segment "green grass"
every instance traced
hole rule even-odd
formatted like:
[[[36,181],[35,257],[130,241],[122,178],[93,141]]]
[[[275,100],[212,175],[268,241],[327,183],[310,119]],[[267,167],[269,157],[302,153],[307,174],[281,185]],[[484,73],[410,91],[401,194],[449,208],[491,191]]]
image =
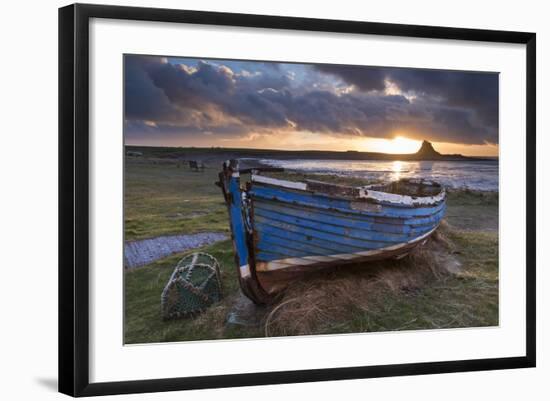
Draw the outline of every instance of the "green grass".
[[[396,293],[388,290],[382,292],[381,296],[375,298],[367,313],[358,311],[349,327],[341,331],[380,331],[426,329],[493,326],[498,325],[498,241],[495,233],[454,232],[449,235],[460,251],[459,258],[463,264],[463,269],[458,275],[449,275],[433,281],[411,293],[407,292]]]
[[[330,323],[315,327],[312,334],[361,332],[491,326],[498,325],[498,240],[495,232],[468,232],[458,231],[449,234],[458,252],[457,256],[464,266],[458,275],[447,275],[438,279],[432,278],[426,285],[410,290],[395,291],[381,285],[370,298],[367,310],[349,304],[347,312],[332,316]],[[214,339],[221,338],[247,338],[264,336],[264,327],[245,327],[225,326],[226,315],[239,292],[230,241],[224,241],[203,249],[218,259],[221,265],[224,299],[197,317],[163,322],[160,311],[160,295],[176,263],[184,254],[179,254],[125,273],[125,294],[126,298],[125,319],[125,340],[126,344]]]
[[[234,266],[232,249],[230,241],[224,241],[203,249],[218,260],[221,266],[222,282],[224,297],[223,301],[211,307],[198,317],[164,321],[161,316],[160,309],[160,296],[177,262],[185,253],[172,256],[143,267],[125,273],[125,344],[137,343],[162,342],[189,340],[200,340],[220,338],[259,336],[259,331],[241,333],[225,329],[225,317],[230,304],[239,290],[238,280]]]
[[[177,163],[163,164],[156,164],[136,163],[131,161],[126,163],[125,176],[125,240],[133,240],[154,237],[164,235],[210,231],[228,231],[227,212],[220,189],[213,184],[217,179],[217,170],[213,168],[208,168],[201,172],[195,172],[184,166],[177,167]]]
[[[463,230],[491,230],[498,231],[499,205],[498,193],[484,192],[464,190],[458,191],[449,191],[447,199],[448,210],[446,214],[446,219],[453,227]]]
[[[498,325],[498,206],[498,196],[469,191],[449,192],[447,219],[451,227],[447,234],[462,265],[460,273],[428,278],[413,289],[400,287],[396,290],[380,284],[368,298],[368,308],[359,307],[352,302],[344,306],[344,310],[320,324],[311,326],[311,334],[318,334],[465,327]],[[220,190],[214,183],[217,179],[217,168],[211,167],[202,172],[193,172],[174,163],[150,163],[139,161],[126,164],[125,221],[126,241],[162,235],[211,231],[228,231],[227,213]],[[230,241],[224,241],[202,249],[217,258],[221,265],[224,299],[197,317],[163,322],[160,311],[160,296],[176,263],[185,253],[174,255],[145,266],[125,272],[125,340],[126,344],[230,338],[257,337],[264,336],[264,327],[236,327],[225,325],[226,315],[240,293]],[[406,266],[408,260],[402,260],[400,266]],[[281,335],[277,330],[272,335]]]

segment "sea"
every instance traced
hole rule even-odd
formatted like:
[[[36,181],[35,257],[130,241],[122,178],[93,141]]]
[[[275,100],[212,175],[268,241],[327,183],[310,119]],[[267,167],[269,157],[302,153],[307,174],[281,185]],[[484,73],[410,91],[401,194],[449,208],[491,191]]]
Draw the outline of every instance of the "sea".
[[[274,167],[281,167],[289,170],[317,174],[328,174],[364,178],[369,180],[392,181],[404,178],[419,178],[433,180],[449,188],[499,192],[499,163],[497,159],[466,161],[382,161],[371,160],[367,161],[343,160],[323,160],[295,159],[291,160],[259,159],[260,163]]]

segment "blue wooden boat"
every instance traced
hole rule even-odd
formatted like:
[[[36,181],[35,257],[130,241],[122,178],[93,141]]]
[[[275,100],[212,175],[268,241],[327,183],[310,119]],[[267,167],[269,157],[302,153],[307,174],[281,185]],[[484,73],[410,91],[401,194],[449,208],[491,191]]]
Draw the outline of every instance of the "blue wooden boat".
[[[406,256],[416,245],[424,242],[436,230],[444,215],[446,207],[446,193],[442,186],[434,182],[422,180],[404,179],[384,185],[357,187],[344,186],[309,180],[300,182],[277,179],[264,174],[266,169],[239,170],[238,160],[231,160],[224,163],[218,184],[222,189],[228,209],[234,249],[240,284],[244,294],[257,303],[268,303],[291,281],[310,271],[331,266]],[[243,188],[239,182],[242,173],[251,173],[251,178]]]

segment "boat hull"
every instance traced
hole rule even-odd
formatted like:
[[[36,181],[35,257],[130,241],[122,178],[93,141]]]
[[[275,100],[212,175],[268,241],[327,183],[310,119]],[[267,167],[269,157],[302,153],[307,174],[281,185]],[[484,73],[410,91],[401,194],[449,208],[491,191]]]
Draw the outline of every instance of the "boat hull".
[[[431,196],[413,197],[399,196],[358,188],[352,188],[316,182],[298,183],[273,179],[268,177],[253,175],[251,184],[244,190],[240,188],[238,164],[227,163],[219,178],[225,182],[222,186],[229,206],[234,245],[237,255],[241,282],[252,279],[262,292],[262,297],[250,296],[244,285],[243,291],[256,302],[264,303],[283,289],[289,282],[308,272],[331,266],[402,257],[409,253],[414,247],[423,242],[435,231],[444,215],[446,206],[444,191]]]

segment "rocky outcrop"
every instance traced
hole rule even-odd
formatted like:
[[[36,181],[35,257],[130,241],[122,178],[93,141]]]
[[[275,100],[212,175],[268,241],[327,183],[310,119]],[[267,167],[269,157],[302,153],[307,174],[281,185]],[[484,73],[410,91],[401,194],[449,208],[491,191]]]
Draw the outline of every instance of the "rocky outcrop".
[[[421,159],[440,158],[442,155],[434,149],[433,145],[428,141],[424,140],[420,148],[416,153],[416,157],[417,156]]]

